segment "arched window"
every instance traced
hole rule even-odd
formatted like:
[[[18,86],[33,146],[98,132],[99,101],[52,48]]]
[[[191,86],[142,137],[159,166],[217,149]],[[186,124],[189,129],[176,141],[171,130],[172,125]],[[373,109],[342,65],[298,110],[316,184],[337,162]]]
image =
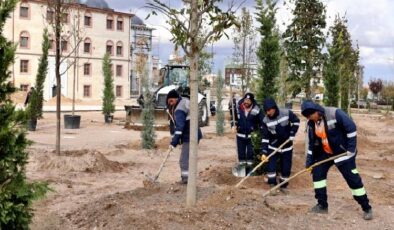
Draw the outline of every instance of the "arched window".
[[[84,43],[84,53],[88,53],[90,54],[92,50],[92,46],[91,42],[92,43],[90,38],[85,38]]]
[[[116,47],[116,55],[119,56],[123,56],[123,43],[120,41],[118,41]]]
[[[20,39],[19,44],[20,42],[20,48],[29,49],[30,47],[30,36],[28,32],[26,31],[22,31],[20,34]]]
[[[53,23],[54,21],[54,16],[55,14],[53,10],[49,8],[47,10],[46,19],[49,23]]]
[[[107,41],[106,46],[106,52],[109,53],[112,57],[113,53],[113,47],[114,45],[112,41]]]
[[[92,27],[92,14],[90,12],[86,12],[84,16],[84,23],[85,27]]]
[[[113,30],[114,28],[114,21],[113,16],[109,15],[107,17],[106,24],[106,28],[109,30]]]
[[[119,31],[123,31],[124,24],[123,21],[123,17],[119,16],[117,19],[117,25],[116,23],[117,27],[118,32]]]
[[[19,9],[19,14],[21,19],[30,19],[30,7],[28,3],[26,2],[21,2]]]

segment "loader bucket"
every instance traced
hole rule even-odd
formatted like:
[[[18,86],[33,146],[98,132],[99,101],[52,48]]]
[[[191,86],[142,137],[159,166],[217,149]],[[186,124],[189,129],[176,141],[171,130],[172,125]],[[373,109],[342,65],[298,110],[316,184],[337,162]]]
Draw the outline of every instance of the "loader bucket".
[[[141,118],[142,109],[138,106],[125,106],[126,114],[126,119],[125,128],[129,129],[138,130],[143,130],[143,124]],[[169,130],[168,120],[168,116],[167,112],[163,109],[155,109],[154,112],[154,126],[156,130],[161,131],[165,131]]]

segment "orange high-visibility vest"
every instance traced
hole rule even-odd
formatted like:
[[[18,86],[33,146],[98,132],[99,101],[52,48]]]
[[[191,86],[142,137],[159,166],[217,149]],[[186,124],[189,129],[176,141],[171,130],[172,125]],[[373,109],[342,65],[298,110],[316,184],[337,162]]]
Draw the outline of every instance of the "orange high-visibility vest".
[[[320,138],[321,138],[324,151],[329,154],[333,154],[333,152],[329,144],[328,140],[327,135],[324,124],[324,121],[319,121],[321,122],[315,122],[315,134]]]

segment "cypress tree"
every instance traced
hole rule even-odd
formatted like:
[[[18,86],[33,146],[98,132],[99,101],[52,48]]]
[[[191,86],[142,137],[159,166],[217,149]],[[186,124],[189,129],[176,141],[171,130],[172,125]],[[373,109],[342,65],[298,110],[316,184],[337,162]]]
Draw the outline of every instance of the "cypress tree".
[[[224,134],[224,125],[225,117],[224,112],[222,107],[223,93],[224,79],[223,79],[221,71],[219,69],[216,81],[216,102],[217,100],[216,106],[217,104],[216,113],[216,132],[218,136],[223,136]]]
[[[141,133],[142,145],[143,149],[153,149],[155,146],[155,136],[156,138],[154,127],[154,103],[153,101],[154,97],[152,92],[150,91],[149,86],[149,79],[145,78],[144,83],[144,90],[143,94],[144,102],[144,106],[141,113],[143,126],[144,127]]]
[[[340,108],[347,112],[348,112],[349,102],[349,96],[355,91],[357,82],[357,77],[355,73],[359,65],[359,57],[358,50],[353,48],[350,34],[347,28],[347,20],[343,16],[342,18],[337,15],[335,19],[334,24],[330,29],[330,33],[332,34],[332,43],[329,47],[328,51],[328,59],[325,61],[323,74],[326,91],[325,92],[325,101],[326,105],[335,106],[340,102]]]
[[[280,51],[279,36],[278,31],[276,27],[276,21],[275,17],[276,11],[276,1],[268,0],[266,2],[266,6],[263,5],[262,0],[256,0],[257,6],[257,20],[260,24],[259,31],[261,38],[260,44],[257,52],[257,56],[260,62],[258,70],[258,76],[259,78],[257,94],[257,100],[261,102],[264,98],[269,97],[275,98],[278,92],[277,79],[280,73]]]
[[[338,65],[338,60],[341,52],[340,47],[333,46],[329,46],[328,51],[327,60],[325,60],[323,70],[323,81],[325,86],[324,99],[324,104],[327,106],[331,106],[336,107],[338,106],[339,98],[339,74],[340,76]]]
[[[28,108],[27,107],[28,117],[33,120],[37,119],[42,118],[43,110],[43,100],[44,100],[43,96],[45,79],[48,71],[48,54],[50,43],[49,44],[48,30],[44,28],[43,36],[42,49],[42,53],[43,53],[39,60],[38,72],[37,73],[36,78],[35,89],[32,93]]]
[[[109,53],[106,53],[103,59],[102,70],[104,77],[104,85],[103,94],[102,111],[104,115],[110,115],[115,112],[115,107],[114,103],[115,99],[114,91],[113,74],[111,68],[111,62]]]
[[[14,106],[10,100],[9,95],[16,90],[9,81],[10,73],[9,67],[14,63],[16,46],[5,38],[3,34],[4,25],[9,15],[15,8],[17,0],[3,0],[0,5],[0,154],[0,229],[28,229],[28,226],[33,216],[32,201],[44,195],[48,188],[46,184],[34,182],[28,182],[26,176],[26,167],[28,156],[26,149],[31,143],[26,137],[25,127],[26,123],[26,113],[20,110],[16,111]]]

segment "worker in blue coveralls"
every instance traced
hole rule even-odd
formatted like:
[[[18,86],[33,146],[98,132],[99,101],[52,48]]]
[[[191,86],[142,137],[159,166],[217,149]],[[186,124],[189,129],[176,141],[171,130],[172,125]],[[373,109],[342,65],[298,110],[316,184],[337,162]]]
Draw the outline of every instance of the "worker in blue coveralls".
[[[261,122],[262,150],[262,160],[263,160],[287,140],[291,140],[286,144],[274,155],[270,158],[266,169],[268,180],[268,184],[272,187],[278,184],[277,177],[277,161],[280,160],[280,174],[279,181],[282,182],[287,179],[288,179],[291,173],[293,148],[293,141],[300,125],[300,120],[290,109],[279,109],[275,101],[271,98],[266,98],[263,103],[263,108],[266,114]],[[288,183],[286,183],[280,187],[281,192],[288,193],[287,189]]]
[[[170,121],[170,130],[172,136],[172,140],[170,144],[170,148],[173,149],[179,144],[182,144],[182,148],[179,163],[181,171],[181,183],[186,185],[188,180],[189,158],[189,154],[190,128],[190,102],[188,98],[182,97],[179,94],[176,90],[171,90],[167,95],[167,106],[171,118]],[[198,142],[202,137],[202,133],[199,127],[198,130]]]
[[[261,117],[260,109],[256,102],[252,93],[246,93],[242,99],[238,102],[238,106],[234,112],[235,118],[234,120],[235,124],[230,125],[236,127],[237,150],[238,155],[239,165],[244,166],[252,166],[254,161],[254,157],[251,136],[252,132],[260,130],[259,129]]]
[[[328,171],[332,165],[336,166],[346,181],[351,190],[353,197],[359,204],[363,211],[363,218],[370,221],[373,217],[367,194],[356,166],[355,158],[357,154],[357,136],[356,125],[344,111],[338,108],[330,107],[323,107],[311,101],[307,100],[301,106],[302,113],[308,120],[307,128],[309,140],[308,150],[306,156],[306,168],[309,168],[314,163],[345,152],[348,154],[326,163],[324,163],[312,169],[311,170],[315,194],[318,204],[311,209],[311,212],[318,213],[328,213],[327,192],[327,185],[326,181]]]

